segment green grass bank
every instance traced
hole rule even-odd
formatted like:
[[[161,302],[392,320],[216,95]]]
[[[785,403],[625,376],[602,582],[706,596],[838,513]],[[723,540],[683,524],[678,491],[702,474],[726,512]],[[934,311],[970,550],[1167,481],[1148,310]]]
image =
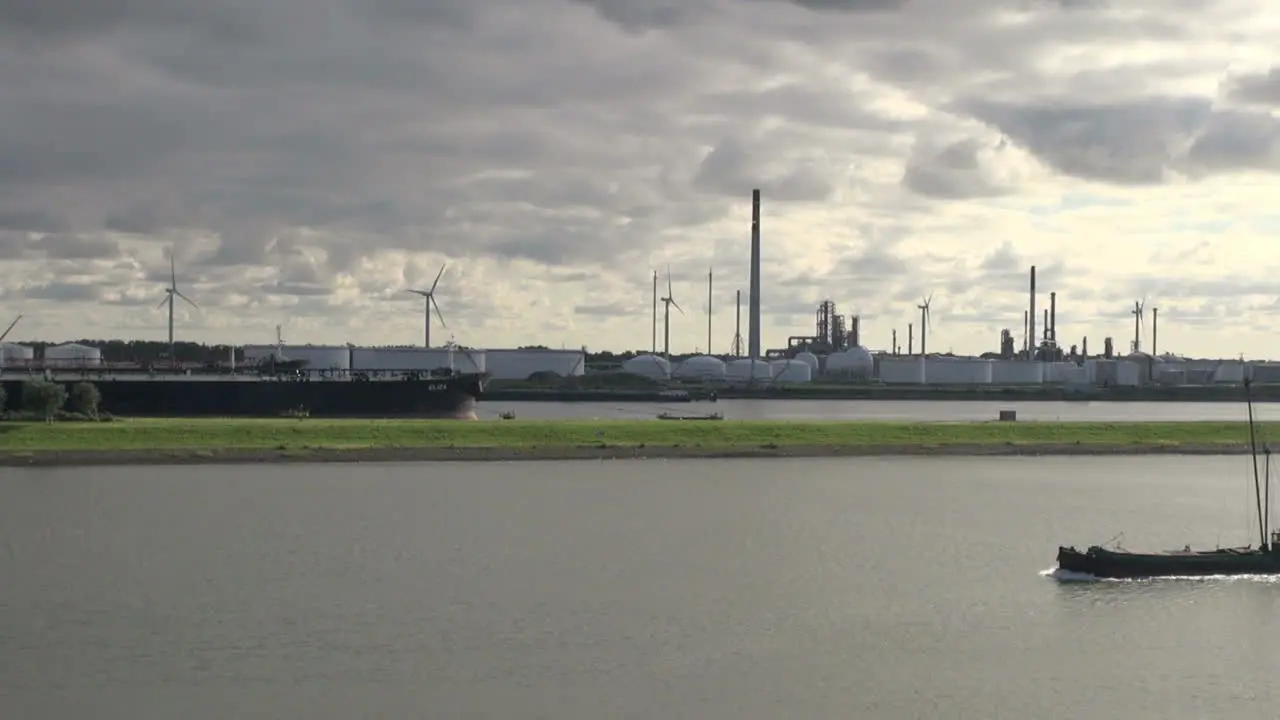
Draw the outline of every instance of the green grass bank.
[[[507,421],[281,419],[129,419],[103,423],[0,423],[0,463],[8,465],[76,465],[223,462],[540,459],[651,457],[763,457],[778,456],[1136,454],[1170,453],[1231,454],[1248,451],[1248,425],[1241,422],[1164,422],[1107,423],[989,422],[957,423],[602,420],[598,421],[511,420]],[[1259,437],[1274,437],[1280,423],[1258,424]]]

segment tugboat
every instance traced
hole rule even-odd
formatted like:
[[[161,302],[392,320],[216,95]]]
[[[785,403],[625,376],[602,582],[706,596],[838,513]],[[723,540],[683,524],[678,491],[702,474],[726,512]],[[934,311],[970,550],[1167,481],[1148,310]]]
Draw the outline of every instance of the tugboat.
[[[1257,440],[1250,391],[1250,382],[1246,380],[1245,387],[1260,545],[1210,550],[1192,550],[1189,546],[1179,550],[1156,553],[1138,553],[1093,546],[1082,552],[1073,547],[1059,547],[1057,556],[1058,570],[1101,578],[1127,579],[1140,578],[1195,576],[1280,575],[1280,533],[1269,528],[1270,450],[1265,451],[1266,462],[1265,483],[1259,477]]]

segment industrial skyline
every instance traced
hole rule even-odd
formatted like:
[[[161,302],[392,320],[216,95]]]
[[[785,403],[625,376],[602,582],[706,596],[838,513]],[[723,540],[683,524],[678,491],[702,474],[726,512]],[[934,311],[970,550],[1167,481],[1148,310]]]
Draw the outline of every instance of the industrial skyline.
[[[429,288],[442,263],[451,267],[438,301],[458,342],[646,348],[640,321],[651,300],[646,274],[672,266],[674,291],[692,316],[671,326],[674,352],[705,347],[703,274],[715,267],[713,351],[730,347],[736,290],[748,291],[750,192],[759,187],[763,198],[760,333],[763,349],[809,327],[813,306],[826,297],[861,311],[867,345],[882,349],[920,320],[917,305],[932,292],[928,349],[972,354],[989,349],[1002,328],[1020,328],[1029,265],[1058,296],[1061,337],[1112,337],[1127,350],[1135,299],[1159,309],[1160,348],[1192,355],[1279,356],[1274,198],[1280,187],[1280,164],[1269,150],[1280,138],[1280,75],[1271,68],[1280,31],[1280,6],[1206,2],[1129,8],[1119,24],[1107,2],[693,2],[662,13],[640,0],[553,3],[489,13],[452,0],[444,12],[410,12],[380,3],[344,3],[332,13],[307,13],[305,0],[279,0],[261,14],[224,0],[209,0],[198,13],[150,16],[145,2],[103,16],[92,2],[25,19],[0,15],[15,61],[0,64],[6,95],[0,110],[0,311],[28,316],[13,338],[166,337],[167,309],[154,309],[169,269],[162,249],[175,247],[182,291],[201,305],[175,308],[176,337],[235,343],[267,337],[282,322],[294,337],[321,343],[421,343],[424,300],[403,290]],[[783,52],[798,37],[804,52]]]

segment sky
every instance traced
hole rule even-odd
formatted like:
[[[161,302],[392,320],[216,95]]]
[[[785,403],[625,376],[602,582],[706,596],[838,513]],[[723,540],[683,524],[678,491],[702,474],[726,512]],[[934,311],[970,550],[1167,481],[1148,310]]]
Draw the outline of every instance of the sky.
[[[1159,350],[1200,357],[1280,357],[1280,206],[1280,5],[1254,0],[580,0],[2,0],[0,21],[0,314],[25,316],[8,339],[165,338],[170,248],[181,291],[200,305],[177,308],[177,339],[234,344],[272,342],[279,324],[288,343],[418,344],[423,341],[422,289],[448,264],[436,296],[448,327],[434,326],[432,339],[482,347],[540,345],[619,350],[650,347],[652,272],[672,276],[671,351],[707,350],[707,272],[714,268],[712,351],[726,353],[733,342],[735,290],[747,305],[751,190],[763,191],[763,345],[784,347],[787,336],[812,334],[817,303],[826,298],[862,318],[862,343],[878,351],[920,317],[916,305],[932,293],[929,348],[967,354],[997,349],[1001,327],[1021,334],[1029,265],[1038,266],[1039,308],[1057,291],[1059,342],[1130,348],[1135,300],[1159,310]]]

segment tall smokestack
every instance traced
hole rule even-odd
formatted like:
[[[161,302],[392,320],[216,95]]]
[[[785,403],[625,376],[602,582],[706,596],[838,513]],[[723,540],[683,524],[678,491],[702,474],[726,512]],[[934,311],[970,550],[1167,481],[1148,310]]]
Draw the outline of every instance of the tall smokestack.
[[[1158,314],[1158,308],[1152,308],[1152,343],[1151,354],[1153,357],[1157,355],[1158,348],[1157,344]]]
[[[657,308],[658,304],[658,273],[654,269],[653,276],[652,313],[652,323],[651,327],[652,333],[652,340],[651,353],[656,354],[656,334],[658,314]]]
[[[1036,270],[1035,266],[1031,266],[1030,271],[1030,294],[1029,317],[1029,330],[1028,334],[1029,350],[1029,358],[1034,359],[1035,351],[1037,345],[1036,332]]]
[[[1049,335],[1050,340],[1056,343],[1056,292],[1050,292]]]
[[[751,238],[749,315],[748,342],[748,354],[753,360],[761,356],[761,323],[760,310],[761,288],[760,206],[761,202],[760,189],[754,189],[752,197],[752,215]]]
[[[853,315],[850,320],[850,347],[856,347],[860,345],[860,316],[857,315]]]
[[[1050,332],[1050,313],[1048,309],[1044,309],[1043,312],[1043,327],[1042,331],[1044,334],[1044,340],[1048,341]]]
[[[1030,344],[1029,327],[1029,311],[1024,310],[1023,346],[1024,351],[1029,350]]]
[[[707,322],[707,343],[706,354],[710,355],[713,354],[712,345],[712,316],[713,318],[712,304],[713,298],[712,293],[713,269],[709,268],[708,279],[708,307],[707,311],[708,315]]]

